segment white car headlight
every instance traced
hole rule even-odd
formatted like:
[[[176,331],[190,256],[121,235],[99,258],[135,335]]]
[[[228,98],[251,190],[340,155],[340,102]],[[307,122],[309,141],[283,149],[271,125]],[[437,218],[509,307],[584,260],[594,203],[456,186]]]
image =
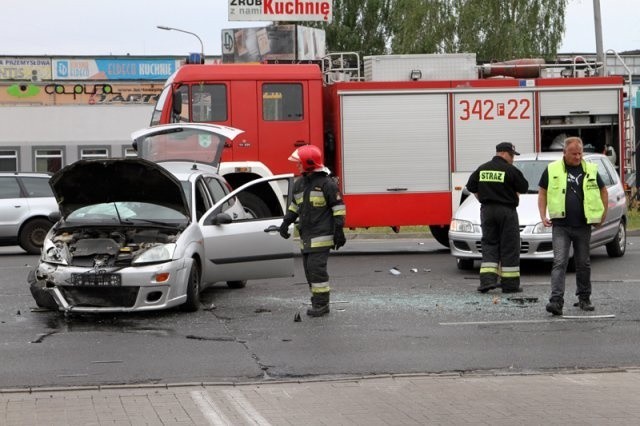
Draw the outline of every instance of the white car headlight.
[[[450,231],[460,232],[473,233],[474,231],[474,227],[472,223],[473,222],[462,220],[456,219],[452,219],[450,226]]]
[[[44,262],[57,264],[64,265],[68,265],[69,252],[66,244],[56,245],[47,239],[44,244],[41,253],[41,260]]]
[[[535,234],[542,234],[551,233],[552,231],[552,227],[546,227],[542,222],[538,222],[533,229],[532,233]]]
[[[139,255],[134,259],[132,263],[135,264],[156,263],[169,261],[172,260],[174,252],[176,248],[176,243],[171,243],[169,244],[157,245],[148,249]]]

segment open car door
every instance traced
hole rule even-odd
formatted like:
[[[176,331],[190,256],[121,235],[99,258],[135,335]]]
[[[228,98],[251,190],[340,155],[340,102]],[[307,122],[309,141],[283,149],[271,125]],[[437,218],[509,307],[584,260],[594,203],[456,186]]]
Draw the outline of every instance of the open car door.
[[[294,276],[293,263],[294,244],[291,239],[283,239],[279,234],[279,229],[291,197],[293,174],[287,174],[261,178],[245,184],[224,197],[202,216],[199,222],[204,240],[204,253],[205,253],[203,282],[236,281],[290,276]],[[261,185],[266,183],[282,202],[270,207],[271,213],[268,217],[254,218],[249,216],[237,219],[226,213],[238,200],[238,195],[255,185]]]

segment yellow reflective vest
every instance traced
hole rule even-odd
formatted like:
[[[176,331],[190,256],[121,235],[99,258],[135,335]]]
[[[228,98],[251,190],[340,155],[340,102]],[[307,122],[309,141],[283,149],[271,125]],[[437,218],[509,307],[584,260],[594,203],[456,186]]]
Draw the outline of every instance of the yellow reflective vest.
[[[551,219],[566,217],[566,212],[565,205],[567,185],[567,173],[565,164],[563,158],[548,164],[548,171],[547,206]],[[581,163],[585,175],[582,185],[584,195],[583,204],[584,211],[587,224],[596,224],[600,222],[604,213],[604,209],[597,180],[597,165],[583,161]]]

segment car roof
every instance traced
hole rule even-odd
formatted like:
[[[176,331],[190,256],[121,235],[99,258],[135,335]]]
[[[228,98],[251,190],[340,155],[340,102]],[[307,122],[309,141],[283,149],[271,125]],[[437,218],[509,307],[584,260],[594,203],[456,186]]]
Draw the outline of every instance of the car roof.
[[[25,177],[34,177],[49,178],[53,175],[47,173],[37,172],[0,172],[0,176],[4,177],[8,176]]]

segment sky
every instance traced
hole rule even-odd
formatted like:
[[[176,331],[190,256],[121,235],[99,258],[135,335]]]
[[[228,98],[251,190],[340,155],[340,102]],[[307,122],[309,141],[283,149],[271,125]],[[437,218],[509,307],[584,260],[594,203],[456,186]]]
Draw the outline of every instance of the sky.
[[[0,18],[0,55],[32,56],[51,55],[57,56],[74,55],[159,55],[178,56],[201,51],[200,42],[193,35],[172,31],[163,31],[155,27],[161,25],[177,28],[195,33],[201,38],[206,55],[221,55],[221,29],[266,26],[271,22],[228,21],[228,0],[112,0],[102,3],[89,2],[77,0],[30,0],[3,2]],[[618,52],[640,49],[640,12],[637,6],[640,0],[600,0],[604,50],[612,49]],[[566,16],[566,31],[559,53],[596,53],[592,0],[569,0]]]

